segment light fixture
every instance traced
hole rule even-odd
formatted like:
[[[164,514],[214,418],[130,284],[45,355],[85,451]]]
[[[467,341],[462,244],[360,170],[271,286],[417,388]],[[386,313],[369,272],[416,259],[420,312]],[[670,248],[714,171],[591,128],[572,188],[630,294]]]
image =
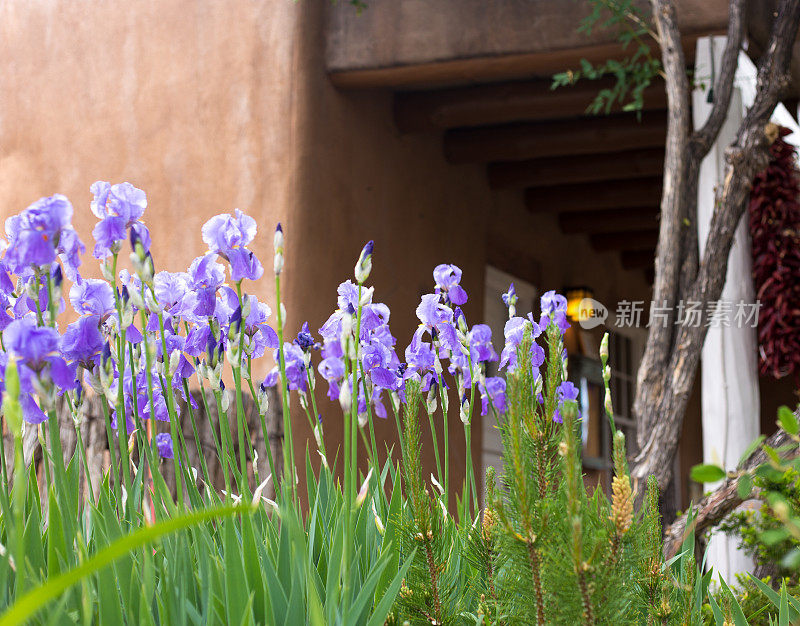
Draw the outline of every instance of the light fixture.
[[[593,292],[589,287],[582,286],[578,287],[569,287],[565,288],[565,296],[567,300],[567,317],[572,321],[579,321],[581,316],[580,305],[583,300],[593,298]]]

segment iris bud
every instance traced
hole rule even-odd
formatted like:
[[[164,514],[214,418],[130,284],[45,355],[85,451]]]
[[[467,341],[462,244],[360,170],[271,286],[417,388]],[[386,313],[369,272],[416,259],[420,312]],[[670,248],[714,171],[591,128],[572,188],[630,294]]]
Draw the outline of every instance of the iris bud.
[[[318,448],[322,448],[322,426],[320,422],[313,428],[313,434]]]
[[[283,255],[284,247],[284,238],[281,224],[279,222],[275,231],[273,242],[274,250],[274,260],[273,267],[275,275],[280,275],[284,265],[284,259]]]
[[[347,380],[342,385],[340,389],[339,396],[339,402],[342,409],[344,413],[348,413],[351,409],[352,403],[352,395],[349,383]]]
[[[356,507],[360,507],[366,499],[368,493],[369,485],[373,470],[371,467],[362,484],[358,494],[355,501]]]
[[[269,409],[269,397],[267,393],[267,387],[262,382],[257,393],[258,406],[259,412],[261,416],[265,416]]]
[[[437,407],[437,395],[436,391],[435,386],[431,386],[431,388],[428,392],[426,399],[426,406],[428,413],[432,413],[436,411]]]
[[[460,419],[465,425],[469,425],[470,421],[470,403],[467,397],[465,396],[461,404],[460,409]]]
[[[179,364],[181,354],[178,349],[174,349],[171,353],[169,359],[169,369],[170,373],[174,373],[177,369]]]
[[[369,241],[362,250],[354,271],[355,277],[358,284],[362,284],[366,281],[370,274],[372,266],[373,241]]]
[[[604,364],[608,358],[609,354],[608,348],[609,340],[609,335],[606,331],[601,341],[600,350],[599,354]]]

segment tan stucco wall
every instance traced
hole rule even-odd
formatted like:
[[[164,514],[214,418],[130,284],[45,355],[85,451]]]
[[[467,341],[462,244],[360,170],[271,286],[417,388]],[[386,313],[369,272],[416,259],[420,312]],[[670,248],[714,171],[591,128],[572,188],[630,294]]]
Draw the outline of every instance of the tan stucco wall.
[[[0,216],[7,217],[45,194],[65,193],[76,207],[75,223],[89,249],[94,216],[89,212],[89,186],[94,180],[129,181],[147,191],[149,202],[146,218],[153,231],[157,268],[182,269],[204,250],[199,228],[210,215],[240,207],[255,216],[263,230],[256,247],[264,257],[271,244],[271,230],[278,219],[287,219],[296,178],[294,85],[298,4],[281,0],[102,2],[93,3],[52,0],[40,2],[5,2],[0,5],[0,177]]]

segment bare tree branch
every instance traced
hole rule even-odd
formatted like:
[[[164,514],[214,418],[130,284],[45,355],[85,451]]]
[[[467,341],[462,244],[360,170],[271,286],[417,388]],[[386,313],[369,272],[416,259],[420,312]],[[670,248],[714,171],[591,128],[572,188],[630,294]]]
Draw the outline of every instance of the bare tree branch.
[[[681,229],[686,181],[686,155],[690,129],[689,104],[690,90],[675,8],[671,0],[650,0],[661,45],[668,103],[668,116],[660,226],[655,267],[654,302],[670,308],[675,304],[680,265]],[[640,433],[646,433],[657,416],[644,408],[653,404],[662,392],[663,368],[668,362],[673,331],[670,324],[663,327],[651,326],[648,345],[639,370],[635,411],[640,418]],[[640,447],[644,443],[640,435]]]
[[[692,135],[691,140],[692,156],[699,162],[707,154],[717,137],[727,116],[733,91],[734,80],[738,62],[738,57],[744,35],[745,27],[744,11],[745,7],[745,0],[731,0],[729,12],[729,22],[726,45],[716,83],[713,87],[713,93],[714,99],[712,109],[704,125]]]
[[[682,281],[689,288],[677,293],[675,275],[678,262],[675,251],[685,249],[687,241],[692,241],[689,231],[669,248],[680,213],[696,204],[696,181],[685,185],[695,196],[694,200],[672,196],[668,203],[667,175],[686,174],[687,181],[697,175],[698,162],[693,164],[690,152],[686,151],[669,160],[670,150],[688,144],[683,136],[674,137],[680,127],[668,126],[667,161],[665,165],[665,190],[662,202],[662,220],[656,264],[656,303],[669,305],[677,299],[700,302],[703,311],[707,303],[719,298],[726,278],[729,254],[736,228],[744,212],[754,176],[768,165],[770,144],[777,138],[777,127],[769,123],[769,118],[782,92],[787,85],[790,55],[800,22],[800,0],[782,0],[777,12],[766,53],[759,63],[756,100],[739,127],[736,140],[726,153],[728,163],[725,179],[719,190],[702,261],[699,265],[696,278],[690,284],[688,272]],[[651,326],[644,360],[639,375],[635,412],[640,420],[639,453],[632,463],[632,477],[642,485],[648,475],[654,474],[662,488],[667,485],[672,475],[671,466],[680,436],[686,406],[696,373],[707,328],[703,325],[681,325],[673,337],[673,324],[665,324],[666,328]],[[667,32],[674,27],[674,11],[667,0],[652,0],[655,9],[661,10],[656,23]],[[682,78],[669,75],[678,68],[670,65],[666,84],[675,90],[685,81],[685,72],[681,70]],[[665,61],[674,54],[668,44],[663,53]],[[675,106],[674,100],[669,98],[670,110]]]
[[[692,526],[697,535],[719,524],[726,516],[737,508],[743,501],[738,494],[739,476],[728,478],[713,492],[706,496],[690,509],[694,517]],[[687,534],[687,522],[689,510],[666,529],[664,536],[664,554],[666,558],[670,558],[678,552]],[[768,460],[760,447],[739,465],[738,470],[742,471],[751,470]],[[790,442],[790,437],[785,431],[779,430],[764,442],[775,449]]]

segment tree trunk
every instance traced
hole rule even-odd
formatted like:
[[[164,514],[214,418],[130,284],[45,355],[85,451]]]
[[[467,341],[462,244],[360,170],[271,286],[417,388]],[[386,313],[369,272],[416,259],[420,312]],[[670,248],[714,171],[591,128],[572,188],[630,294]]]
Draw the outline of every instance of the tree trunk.
[[[634,411],[639,421],[638,440],[640,451],[632,462],[632,475],[641,499],[646,476],[654,475],[663,489],[672,478],[672,463],[679,441],[685,410],[695,377],[706,332],[704,323],[697,327],[675,324],[675,305],[681,301],[698,301],[704,311],[709,302],[717,300],[722,292],[733,235],[745,209],[754,175],[768,165],[769,147],[777,136],[777,128],[768,121],[788,80],[791,51],[800,23],[800,0],[783,0],[777,10],[767,51],[758,66],[757,91],[755,102],[740,126],[735,140],[726,153],[728,163],[724,182],[717,191],[717,204],[713,215],[702,261],[698,261],[696,227],[697,187],[700,163],[717,137],[729,107],[737,58],[744,32],[744,0],[731,0],[728,40],[714,91],[714,106],[705,126],[691,134],[689,125],[690,93],[674,5],[671,0],[650,0],[661,46],[669,109],[663,192],[653,300],[656,306],[666,306],[671,312],[665,324],[651,324],[638,378]]]

